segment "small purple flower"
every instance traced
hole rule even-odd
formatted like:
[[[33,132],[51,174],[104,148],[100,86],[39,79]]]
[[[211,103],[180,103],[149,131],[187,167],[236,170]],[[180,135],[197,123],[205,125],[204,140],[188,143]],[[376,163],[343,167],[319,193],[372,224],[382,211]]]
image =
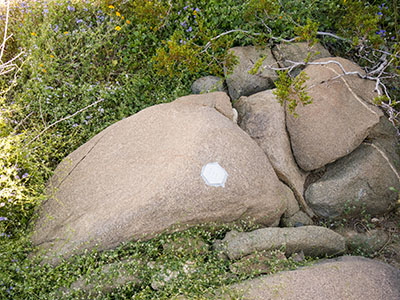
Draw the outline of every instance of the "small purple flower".
[[[74,128],[78,126],[79,125],[76,123],[71,126]]]
[[[77,19],[76,22],[78,24],[83,22],[83,20],[81,19]]]
[[[184,27],[188,26],[187,25],[186,21],[182,22],[179,24]]]
[[[0,217],[0,221],[7,221],[8,220],[7,217]]]
[[[186,6],[182,9],[187,10],[188,7],[189,9],[189,5]]]
[[[75,7],[73,6],[68,5],[67,8],[70,12],[71,12],[75,11]]]
[[[181,13],[181,11],[178,11],[178,15],[182,14]]]
[[[56,24],[55,26],[54,24],[53,30],[56,32],[58,32],[59,28],[60,27]]]
[[[386,35],[386,31],[384,30],[379,30],[378,32],[377,30],[377,35],[384,36]]]
[[[23,179],[29,176],[29,174],[28,173],[24,173],[22,176]]]
[[[45,15],[49,13],[49,11],[46,7],[46,9],[44,9],[42,13]]]
[[[191,26],[185,31],[190,32],[192,31],[192,27]]]

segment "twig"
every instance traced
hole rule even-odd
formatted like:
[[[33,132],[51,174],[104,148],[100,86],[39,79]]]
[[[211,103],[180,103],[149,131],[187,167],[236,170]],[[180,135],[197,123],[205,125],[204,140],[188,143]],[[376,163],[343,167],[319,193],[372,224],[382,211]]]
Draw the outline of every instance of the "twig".
[[[12,134],[16,134],[17,130],[23,123],[24,122],[34,113],[32,112],[30,112],[27,116],[16,125],[12,133],[11,132],[11,136]]]
[[[323,32],[317,31],[317,35],[328,36],[341,40],[350,42],[351,40],[344,38],[341,37],[331,33],[327,32]]]
[[[104,101],[104,99],[101,99],[79,110],[71,115],[68,116],[58,120],[55,122],[46,127],[37,135],[24,146],[24,148],[28,147],[31,143],[38,139],[42,134],[52,127],[58,124],[59,123],[74,117],[75,116],[80,113],[97,104]]]
[[[221,37],[231,33],[238,32],[254,35],[262,35],[259,33],[254,33],[252,32],[239,29],[235,29],[219,34],[219,35],[212,38],[207,43],[203,48],[204,49],[200,52],[202,53],[206,52],[209,47],[211,46],[211,42]]]
[[[9,15],[9,11],[10,1],[7,1],[6,16],[4,32],[4,36],[1,48],[0,55],[0,62],[2,62],[2,60],[4,52],[6,42],[8,38],[7,37],[8,23]]]
[[[165,16],[164,18],[163,16],[163,24],[158,28],[161,29],[166,25],[166,22],[167,24],[166,20],[170,13],[173,6],[171,2],[171,0],[168,1],[169,7],[169,8],[166,15]]]

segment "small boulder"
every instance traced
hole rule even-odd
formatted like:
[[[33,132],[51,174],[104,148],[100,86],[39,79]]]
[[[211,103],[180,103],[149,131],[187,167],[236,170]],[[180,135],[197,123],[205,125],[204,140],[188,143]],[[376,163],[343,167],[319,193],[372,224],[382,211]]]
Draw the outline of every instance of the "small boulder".
[[[193,82],[191,89],[193,94],[201,94],[213,92],[217,91],[226,92],[227,92],[227,90],[224,84],[224,79],[221,78],[216,76],[206,76],[200,78]]]
[[[371,215],[380,215],[385,213],[392,209],[398,198],[398,192],[391,190],[392,187],[400,191],[400,176],[390,156],[382,149],[374,143],[364,143],[349,155],[328,166],[326,171],[322,178],[308,187],[305,193],[306,200],[315,213],[322,217],[333,218],[344,215],[349,216],[359,216],[362,211]]]
[[[268,90],[246,97],[242,96],[235,104],[235,108],[239,111],[239,126],[255,140],[268,157],[278,177],[292,189],[297,200],[302,208],[312,216],[313,214],[306,205],[303,196],[304,191],[303,188],[305,180],[307,174],[299,169],[294,159],[292,152],[288,134],[286,128],[285,111],[284,106],[280,105],[275,95],[273,94],[274,90]]]
[[[281,222],[284,227],[296,227],[309,225],[313,225],[314,223],[312,219],[306,214],[302,211],[299,211],[292,216],[286,217],[284,213],[284,215],[282,218]]]
[[[309,49],[307,42],[300,42],[296,43],[284,43],[278,44],[272,48],[272,52],[279,65],[281,68],[288,67],[293,64],[288,61],[297,62],[303,62],[308,56],[309,50],[312,55],[310,61],[313,61],[318,59],[327,57],[331,57],[330,53],[319,43],[316,43],[313,47]],[[291,74],[295,76],[305,67],[296,67]]]
[[[361,257],[344,256],[337,259],[329,259],[309,267],[305,267],[292,271],[286,271],[273,275],[263,276],[237,284],[231,287],[231,292],[235,291],[239,293],[243,300],[264,300],[269,299],[292,300],[307,300],[312,299],[331,300],[344,299],[387,300],[400,299],[400,271],[397,269],[385,263]],[[230,296],[225,296],[217,299],[237,299]]]
[[[250,254],[256,251],[284,249],[285,254],[289,256],[293,253],[303,251],[306,256],[316,256],[337,255],[345,252],[345,240],[342,236],[327,228],[315,226],[303,226],[292,228],[264,228],[249,232],[244,232],[240,233],[235,231],[228,232],[222,242],[217,248],[225,253],[231,259],[237,259]]]
[[[310,78],[306,82],[308,94],[313,98],[313,103],[305,106],[297,105],[296,112],[299,117],[295,117],[286,110],[287,117],[286,122],[295,159],[302,170],[309,171],[318,169],[348,154],[358,147],[370,132],[371,128],[378,124],[383,114],[381,110],[372,104],[373,100],[377,95],[374,91],[375,86],[373,82],[365,79],[361,79],[358,75],[345,75],[340,67],[334,61],[340,63],[347,72],[354,71],[363,72],[358,66],[342,58],[335,57],[316,60],[325,65],[310,65],[304,70]]]
[[[239,62],[234,68],[232,73],[228,75],[228,71],[225,67],[225,75],[230,97],[234,100],[238,99],[241,96],[248,96],[261,91],[275,87],[274,82],[278,77],[275,71],[268,68],[268,66],[277,67],[277,63],[272,54],[271,50],[268,48],[261,48],[253,46],[248,46],[244,47],[235,47],[228,50],[228,53],[233,53],[238,58]],[[255,66],[258,60],[266,56],[257,73],[253,75],[249,73]]]
[[[373,229],[366,232],[361,232],[361,233],[349,228],[346,228],[336,231],[340,234],[346,239],[346,243],[347,247],[351,253],[355,253],[365,255],[371,255],[378,251],[380,251],[390,240],[388,233],[383,230],[377,229]]]

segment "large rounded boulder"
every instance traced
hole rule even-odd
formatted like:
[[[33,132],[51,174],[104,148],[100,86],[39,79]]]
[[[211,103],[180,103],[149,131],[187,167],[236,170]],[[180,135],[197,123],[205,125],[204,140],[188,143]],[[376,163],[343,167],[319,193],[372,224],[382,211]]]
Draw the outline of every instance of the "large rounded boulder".
[[[49,185],[49,198],[41,207],[32,240],[34,244],[39,245],[46,250],[52,249],[56,255],[69,256],[73,253],[80,253],[87,249],[110,249],[129,240],[148,239],[160,233],[202,223],[214,222],[227,223],[249,218],[264,226],[276,225],[287,206],[288,198],[293,197],[278,179],[268,159],[260,147],[234,123],[211,106],[208,100],[214,97],[229,103],[229,98],[217,93],[196,96],[196,101],[180,101],[150,107],[109,127],[72,153],[59,165]],[[201,99],[205,99],[206,104],[202,106]]]
[[[295,117],[287,111],[287,126],[295,159],[299,166],[306,171],[316,170],[347,155],[357,148],[369,134],[372,128],[378,124],[383,113],[379,108],[373,105],[373,100],[378,94],[374,92],[375,82],[362,78],[358,75],[350,72],[357,72],[363,76],[364,71],[358,66],[348,60],[338,57],[324,58],[315,61],[316,64],[307,66],[304,71],[311,78],[306,82],[307,92],[313,99],[313,103],[305,106],[299,106],[295,109],[299,117]]]

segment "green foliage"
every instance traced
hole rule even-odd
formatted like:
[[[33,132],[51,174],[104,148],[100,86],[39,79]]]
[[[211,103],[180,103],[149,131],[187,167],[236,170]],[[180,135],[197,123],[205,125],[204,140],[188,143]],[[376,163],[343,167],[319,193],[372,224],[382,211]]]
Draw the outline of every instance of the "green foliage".
[[[257,60],[257,61],[254,65],[254,67],[249,71],[249,75],[250,74],[254,75],[258,73],[263,63],[267,57],[267,55],[264,56]]]
[[[275,83],[277,89],[273,92],[276,97],[281,105],[286,105],[290,113],[294,113],[292,114],[297,118],[297,114],[295,110],[299,103],[304,106],[312,103],[312,98],[306,93],[306,87],[305,83],[308,78],[305,72],[301,72],[297,77],[291,78],[288,74],[288,70],[284,71],[278,71],[279,79]]]
[[[297,36],[295,41],[306,41],[307,43],[309,48],[310,48],[315,45],[318,41],[317,37],[316,39],[319,24],[318,22],[314,22],[310,19],[308,17],[306,25],[302,26],[298,26],[294,28],[294,31]]]
[[[259,1],[255,0],[250,0],[246,8],[245,16],[248,18],[253,16],[256,15],[261,17],[272,18],[279,14],[280,10],[280,6],[279,1],[275,0],[263,0]]]
[[[354,46],[364,45],[366,41],[376,47],[383,42],[382,38],[375,33],[380,30],[379,29],[380,18],[378,14],[378,9],[376,5],[370,5],[364,1],[354,0],[344,1],[344,8],[346,12],[338,23],[337,28],[338,30],[343,36],[352,38]]]
[[[41,262],[41,256],[27,259],[28,252],[33,250],[27,239],[21,239],[16,243],[9,239],[4,243],[5,249],[0,255],[0,295],[2,299],[36,299],[40,297],[44,299],[79,299],[85,295],[91,299],[169,299],[174,296],[183,295],[191,299],[202,297],[206,299],[215,299],[215,294],[226,286],[255,276],[257,274],[232,274],[229,267],[233,262],[222,259],[218,252],[211,249],[213,241],[218,238],[222,238],[228,230],[234,230],[243,231],[255,227],[250,223],[245,222],[237,225],[212,225],[195,227],[184,231],[171,234],[161,234],[150,241],[142,242],[132,242],[124,244],[111,251],[98,252],[94,250],[72,258],[68,261],[63,261],[55,267]],[[100,292],[105,285],[113,283],[119,278],[118,270],[125,270],[130,274],[134,274],[140,281],[139,285],[131,282],[105,293]],[[282,263],[273,256],[270,261],[264,262],[269,264],[272,273],[304,265],[309,262],[296,263],[290,259]],[[89,297],[83,289],[71,290],[70,286],[80,278],[89,284],[93,284],[91,293]],[[107,265],[128,260],[128,264],[117,264],[112,273],[102,273],[103,268]],[[176,251],[170,247],[180,241],[186,249],[181,251]],[[200,248],[193,246],[186,241],[198,241],[205,245]],[[161,282],[159,290],[155,291],[151,286],[157,279]],[[174,274],[171,280],[163,282],[164,275],[168,275],[171,270]]]

